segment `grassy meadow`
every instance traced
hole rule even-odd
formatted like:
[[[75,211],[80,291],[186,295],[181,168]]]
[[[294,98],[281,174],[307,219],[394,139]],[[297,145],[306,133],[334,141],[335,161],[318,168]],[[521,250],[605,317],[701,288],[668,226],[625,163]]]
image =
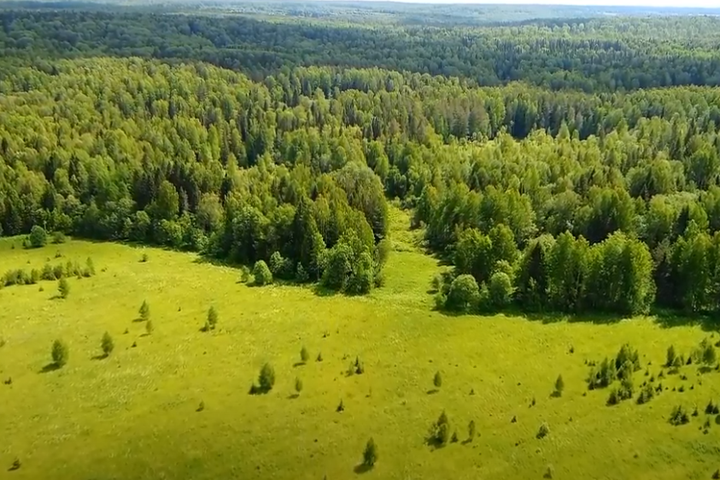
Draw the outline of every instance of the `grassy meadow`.
[[[542,478],[551,464],[555,479],[708,479],[720,465],[720,425],[703,411],[710,398],[720,402],[720,372],[701,373],[694,363],[661,380],[669,388],[646,404],[636,405],[635,398],[606,407],[609,389],[587,391],[588,362],[614,356],[626,341],[639,350],[644,368],[634,374],[636,398],[647,367],[653,376],[659,374],[669,344],[687,356],[703,338],[718,335],[699,325],[666,326],[652,318],[574,321],[550,318],[450,316],[434,311],[429,281],[443,267],[415,247],[415,233],[407,231],[408,218],[394,210],[394,251],[386,268],[386,285],[365,298],[317,294],[312,287],[284,286],[253,287],[239,283],[239,270],[206,263],[198,255],[107,243],[74,241],[33,250],[22,249],[20,238],[0,240],[0,271],[93,259],[97,274],[89,278],[71,278],[68,299],[57,298],[57,281],[0,288],[0,379],[12,378],[12,384],[0,384],[0,478],[73,480],[88,479],[354,479],[366,441],[372,436],[378,445],[379,463],[361,477],[385,479],[499,479]],[[436,450],[424,443],[429,429],[444,409],[460,441]],[[247,394],[265,362],[274,365],[277,381],[269,395]],[[59,337],[69,344],[69,362],[59,370],[48,369],[52,342]],[[673,406],[701,410],[687,425],[674,427],[668,421]],[[146,299],[155,331],[146,336],[145,323],[137,321],[138,309]],[[113,336],[116,350],[107,358],[101,358],[100,339],[106,330]],[[220,313],[216,331],[200,331],[211,305]],[[345,372],[357,356],[365,364],[365,374],[349,376]],[[561,398],[551,397],[559,373],[567,385]],[[469,420],[477,424],[477,437],[467,443]],[[433,394],[433,375],[440,370],[443,385]],[[541,440],[535,436],[544,421],[551,433]],[[299,365],[303,345],[311,354],[308,363]],[[296,377],[302,380],[303,390],[295,396]],[[21,468],[7,473],[16,457]],[[706,434],[701,429],[707,418],[712,422]],[[341,399],[346,410],[335,412]]]

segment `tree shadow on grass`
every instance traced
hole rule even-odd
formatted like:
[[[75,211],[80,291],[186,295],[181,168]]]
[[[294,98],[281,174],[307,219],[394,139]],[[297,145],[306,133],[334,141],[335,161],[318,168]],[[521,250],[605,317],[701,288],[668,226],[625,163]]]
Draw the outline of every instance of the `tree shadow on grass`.
[[[362,463],[360,464],[355,466],[353,470],[356,474],[363,474],[369,472],[374,467]]]
[[[53,362],[51,362],[43,367],[40,371],[40,373],[47,373],[55,371],[59,369],[60,367],[59,365]]]
[[[299,398],[300,395],[297,393],[292,394],[288,395],[287,399],[293,400]]]
[[[431,389],[426,392],[428,395],[433,395],[439,393],[439,389],[435,388]]]
[[[306,362],[301,361],[293,364],[294,369],[295,368],[299,367],[307,365],[306,364]]]
[[[92,357],[91,356],[91,360],[96,361],[103,360],[107,358],[110,355],[102,353],[104,354],[102,354],[96,355]]]

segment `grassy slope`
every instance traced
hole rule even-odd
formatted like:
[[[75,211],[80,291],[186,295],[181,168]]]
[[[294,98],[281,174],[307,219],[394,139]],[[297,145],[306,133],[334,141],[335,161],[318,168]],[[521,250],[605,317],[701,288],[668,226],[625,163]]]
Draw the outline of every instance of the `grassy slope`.
[[[416,251],[403,214],[394,211],[396,249],[387,268],[387,286],[365,298],[319,297],[308,288],[274,286],[256,289],[236,283],[238,271],[202,263],[195,255],[147,249],[151,261],[140,264],[141,250],[122,245],[76,242],[34,250],[10,249],[11,240],[0,240],[0,269],[39,267],[58,250],[65,261],[93,258],[99,274],[89,279],[72,279],[69,299],[55,301],[56,283],[0,289],[0,335],[8,341],[0,350],[0,378],[12,376],[13,385],[0,385],[0,472],[17,456],[24,462],[12,479],[211,479],[226,478],[335,479],[352,477],[366,440],[373,435],[379,447],[380,461],[367,478],[540,478],[549,463],[555,467],[555,478],[592,478],[643,479],[707,478],[720,464],[720,426],[714,423],[707,436],[697,429],[706,418],[702,411],[710,397],[720,400],[720,374],[715,372],[698,377],[696,366],[683,367],[687,382],[676,376],[663,381],[671,389],[642,407],[632,401],[606,408],[607,390],[585,393],[586,360],[614,354],[623,342],[632,342],[655,375],[670,343],[686,354],[708,333],[696,327],[661,328],[648,318],[611,324],[532,321],[505,317],[447,317],[433,311],[427,283],[439,268],[434,260]],[[427,430],[444,408],[463,441],[469,420],[474,419],[480,436],[471,444],[454,444],[435,452],[422,443]],[[264,361],[273,362],[278,378],[275,389],[267,396],[249,396],[248,388]],[[51,342],[60,336],[70,344],[70,364],[58,371],[39,373],[48,362]],[[702,414],[688,425],[674,428],[666,422],[671,408],[680,403],[691,409],[697,404]],[[144,337],[144,324],[133,321],[144,298],[150,303],[155,333]],[[210,304],[217,307],[220,315],[219,330],[211,334],[199,332]],[[109,359],[95,360],[105,330],[113,335],[117,348]],[[366,364],[366,374],[347,378],[343,373],[357,354]],[[555,378],[562,372],[567,387],[563,398],[550,398]],[[428,394],[435,371],[442,371],[444,383],[438,394]],[[295,366],[303,344],[310,350],[311,360],[306,366]],[[291,399],[296,376],[302,378],[305,387],[299,398]],[[541,441],[534,436],[543,420],[552,433]],[[334,412],[341,398],[347,411]],[[670,390],[685,383],[685,394]],[[194,412],[202,399],[206,411]],[[325,361],[313,361],[320,350]],[[638,371],[636,385],[646,378]]]

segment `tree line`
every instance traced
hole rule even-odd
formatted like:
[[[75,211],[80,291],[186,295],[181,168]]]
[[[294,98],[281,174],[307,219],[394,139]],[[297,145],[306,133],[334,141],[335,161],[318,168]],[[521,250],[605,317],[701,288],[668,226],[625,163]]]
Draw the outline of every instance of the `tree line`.
[[[258,80],[291,67],[316,65],[366,68],[373,67],[464,78],[476,85],[493,86],[522,81],[553,89],[571,88],[591,92],[688,85],[720,85],[720,55],[717,49],[720,20],[712,16],[629,16],[533,20],[517,24],[464,27],[451,18],[451,26],[386,23],[373,19],[353,25],[341,19],[309,20],[275,18],[272,22],[231,15],[200,15],[192,11],[179,15],[137,10],[84,10],[13,10],[0,12],[0,49],[4,57],[21,59],[25,62],[44,57],[113,56],[139,56],[170,61],[201,60],[226,68],[241,70]]]

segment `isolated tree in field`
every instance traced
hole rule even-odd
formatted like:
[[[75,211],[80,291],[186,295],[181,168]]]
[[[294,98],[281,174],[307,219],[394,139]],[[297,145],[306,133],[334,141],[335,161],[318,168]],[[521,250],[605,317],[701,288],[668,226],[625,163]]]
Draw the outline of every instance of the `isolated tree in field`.
[[[150,308],[148,302],[144,300],[139,310],[140,319],[144,321],[148,321],[150,318]]]
[[[365,467],[372,468],[375,464],[378,458],[378,453],[376,444],[373,438],[370,438],[367,443],[365,449],[363,453],[363,464]]]
[[[32,227],[28,238],[30,246],[33,248],[39,248],[45,246],[47,243],[47,235],[46,231],[41,227],[37,225]]]
[[[272,273],[267,265],[263,260],[260,260],[255,263],[253,270],[254,281],[255,285],[261,286],[271,284],[273,281]]]
[[[700,360],[703,364],[707,366],[711,366],[715,364],[717,360],[717,357],[715,349],[711,342],[706,338],[701,342],[700,347]]]
[[[468,425],[468,440],[472,442],[475,437],[476,433],[476,425],[474,420],[471,420]]]
[[[548,423],[542,423],[540,427],[536,436],[536,438],[541,439],[548,435],[550,432],[549,428],[547,424]]]
[[[437,421],[433,423],[429,432],[428,443],[440,447],[446,445],[450,439],[451,434],[450,431],[450,423],[447,414],[443,411]]]
[[[303,388],[303,383],[301,379],[300,378],[296,378],[295,385],[295,390],[299,395]]]
[[[565,386],[564,381],[562,375],[559,375],[555,383],[555,393],[557,397],[561,396],[564,390]]]
[[[59,294],[61,298],[66,299],[68,296],[70,292],[70,286],[66,278],[62,277],[59,281],[58,284],[58,288]]]
[[[673,366],[675,362],[676,358],[676,354],[674,345],[672,345],[667,349],[666,358],[666,366],[669,367]]]
[[[266,393],[270,391],[273,387],[275,382],[275,372],[273,367],[267,362],[262,368],[260,372],[258,381],[259,385],[259,389],[262,393]]]
[[[154,326],[152,320],[147,320],[146,325],[146,332],[149,336],[154,330]]]
[[[101,347],[103,352],[105,356],[109,356],[114,349],[114,342],[110,334],[106,331],[103,336],[101,342]]]
[[[58,339],[53,344],[51,352],[52,359],[55,366],[59,368],[63,367],[67,362],[69,358],[69,349],[66,343]]]
[[[309,359],[310,358],[309,353],[305,346],[304,345],[301,349],[300,355],[302,363],[307,363],[307,362]]]
[[[435,375],[433,381],[433,383],[436,388],[440,388],[442,385],[442,377],[440,372],[438,370]]]
[[[211,306],[208,312],[206,323],[206,330],[214,330],[216,327],[218,320],[218,315],[217,311],[214,306]]]

